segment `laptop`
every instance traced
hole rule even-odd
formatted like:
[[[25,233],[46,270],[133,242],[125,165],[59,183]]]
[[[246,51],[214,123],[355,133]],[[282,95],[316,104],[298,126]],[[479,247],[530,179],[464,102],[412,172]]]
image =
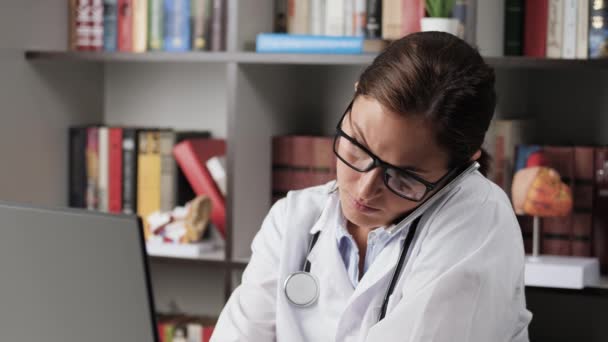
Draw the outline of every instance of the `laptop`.
[[[0,341],[91,342],[128,341],[158,341],[151,287],[141,221],[135,216],[105,214],[79,209],[52,209],[0,202]]]

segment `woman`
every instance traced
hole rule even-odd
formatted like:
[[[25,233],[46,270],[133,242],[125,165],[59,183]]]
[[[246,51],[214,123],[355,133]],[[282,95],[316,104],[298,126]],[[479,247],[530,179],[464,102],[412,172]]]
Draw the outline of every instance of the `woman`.
[[[242,284],[234,291],[220,316],[212,341],[476,341],[481,342],[528,341],[527,327],[532,315],[526,310],[523,280],[524,255],[521,234],[509,200],[502,190],[483,176],[489,159],[481,147],[495,107],[494,73],[477,52],[463,41],[447,33],[425,32],[407,36],[391,44],[363,73],[355,86],[354,98],[338,124],[334,147],[337,158],[337,181],[322,186],[291,192],[272,207],[252,245],[252,258],[243,275]],[[445,185],[475,160],[481,165],[480,170],[464,175],[455,186],[438,193]],[[435,200],[414,220],[415,211],[428,197]],[[294,283],[302,275],[304,283]]]

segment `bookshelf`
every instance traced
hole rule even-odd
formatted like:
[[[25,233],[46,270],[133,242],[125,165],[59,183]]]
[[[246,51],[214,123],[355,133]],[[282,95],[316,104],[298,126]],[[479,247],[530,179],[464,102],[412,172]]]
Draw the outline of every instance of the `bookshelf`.
[[[195,314],[217,315],[230,292],[240,282],[240,275],[250,255],[249,246],[270,206],[270,137],[280,134],[331,134],[337,120],[352,94],[352,86],[363,68],[373,60],[374,55],[312,55],[258,54],[247,51],[257,32],[272,31],[273,0],[247,1],[228,0],[228,52],[148,53],[143,54],[66,52],[67,15],[64,0],[51,0],[33,13],[26,11],[34,0],[9,0],[14,3],[15,13],[0,11],[0,23],[10,15],[22,14],[25,19],[17,26],[25,32],[30,32],[29,25],[39,29],[36,35],[21,33],[22,41],[8,40],[9,47],[0,53],[0,70],[9,74],[0,84],[10,90],[0,100],[9,105],[12,122],[0,129],[0,147],[13,141],[5,137],[33,133],[35,138],[22,149],[37,158],[49,158],[50,171],[43,173],[33,171],[37,164],[24,161],[10,149],[0,149],[10,163],[21,166],[10,170],[7,175],[23,185],[33,179],[33,185],[18,187],[5,182],[2,194],[10,200],[66,205],[67,128],[71,125],[99,122],[111,125],[133,125],[168,126],[180,129],[208,129],[215,136],[227,139],[228,156],[227,240],[225,250],[195,259],[150,256],[153,284],[159,309],[168,310],[176,305],[182,310]],[[608,60],[569,60],[516,57],[488,57],[487,61],[496,68],[499,102],[496,115],[501,118],[534,117],[547,128],[538,133],[538,139],[548,143],[608,144],[608,117],[602,115],[608,108]],[[532,295],[549,291],[553,296],[566,293],[607,295],[608,280],[598,289],[562,292],[541,288],[530,289]],[[40,145],[55,144],[40,151]],[[32,127],[32,122],[43,122],[41,126]]]

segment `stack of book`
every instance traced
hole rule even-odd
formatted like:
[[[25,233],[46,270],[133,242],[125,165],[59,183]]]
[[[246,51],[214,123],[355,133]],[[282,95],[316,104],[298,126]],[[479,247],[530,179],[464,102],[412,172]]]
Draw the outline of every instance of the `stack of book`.
[[[208,317],[199,317],[177,314],[157,314],[157,326],[159,341],[162,342],[209,342],[217,319]]]
[[[71,50],[80,51],[110,51],[133,52],[158,51],[221,51],[225,50],[227,0],[69,0],[69,45]]]

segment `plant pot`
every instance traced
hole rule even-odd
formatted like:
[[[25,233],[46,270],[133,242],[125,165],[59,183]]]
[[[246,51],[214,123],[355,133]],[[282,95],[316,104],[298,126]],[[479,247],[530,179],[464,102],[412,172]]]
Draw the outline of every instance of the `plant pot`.
[[[435,31],[446,32],[462,38],[462,33],[460,29],[460,24],[458,19],[454,18],[425,17],[421,19],[421,31]]]

